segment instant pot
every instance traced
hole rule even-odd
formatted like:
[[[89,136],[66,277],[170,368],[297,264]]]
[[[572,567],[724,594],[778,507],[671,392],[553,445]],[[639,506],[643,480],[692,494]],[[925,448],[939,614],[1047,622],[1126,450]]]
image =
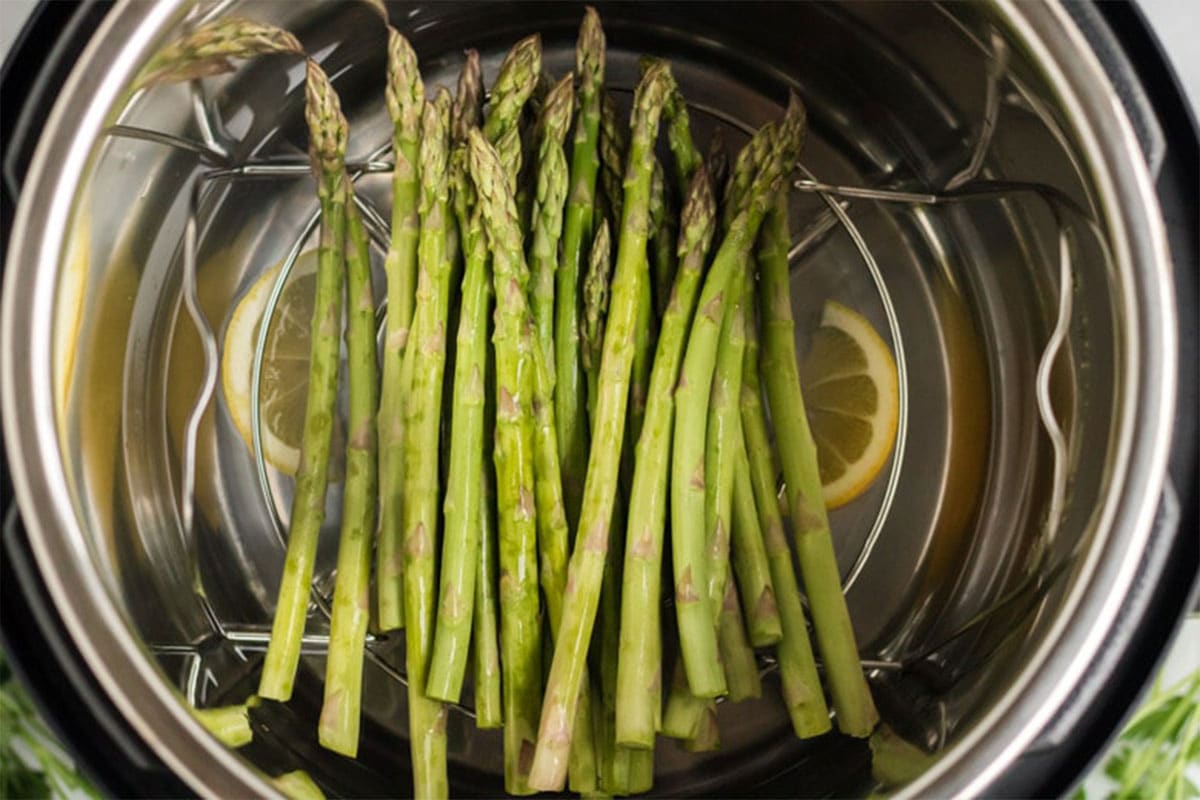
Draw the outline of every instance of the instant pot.
[[[1197,131],[1180,87],[1138,10],[1129,4],[995,3],[597,3],[609,41],[608,82],[620,98],[635,85],[640,52],[670,58],[702,144],[718,132],[737,147],[796,90],[808,106],[811,129],[792,197],[792,302],[803,329],[830,296],[860,308],[894,349],[903,388],[900,431],[892,462],[867,495],[831,516],[851,614],[881,714],[897,734],[931,755],[897,791],[908,796],[1050,796],[1067,792],[1109,741],[1142,691],[1194,594],[1197,576]],[[215,379],[220,343],[233,306],[258,276],[310,242],[316,199],[304,162],[303,65],[278,55],[193,83],[134,91],[133,78],[157,49],[203,21],[235,13],[288,28],[333,77],[352,127],[349,159],[379,240],[386,236],[390,123],[383,105],[385,31],[363,2],[169,1],[41,5],[3,66],[4,265],[0,375],[5,450],[2,645],[50,722],[98,785],[115,796],[252,796],[274,792],[265,777],[303,767],[330,796],[396,795],[408,791],[402,647],[382,634],[370,638],[362,751],[354,762],[319,749],[315,736],[337,518],[323,532],[304,659],[292,703],[253,709],[254,743],[234,753],[212,739],[186,709],[241,702],[255,687],[282,565],[290,484],[241,441]],[[795,741],[777,702],[720,705],[723,749],[708,755],[659,746],[656,792],[668,795],[751,796],[866,795],[876,786],[866,743],[834,736]],[[467,45],[481,51],[488,81],[507,47],[539,30],[550,70],[569,70],[582,7],[568,3],[388,3],[391,20],[415,45],[427,84],[451,85]],[[452,793],[498,795],[502,772],[496,735],[475,731],[468,702],[448,715]]]

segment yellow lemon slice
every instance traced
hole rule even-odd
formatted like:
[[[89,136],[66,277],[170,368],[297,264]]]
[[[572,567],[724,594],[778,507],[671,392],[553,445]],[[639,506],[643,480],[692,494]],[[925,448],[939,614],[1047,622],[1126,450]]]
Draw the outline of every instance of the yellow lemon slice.
[[[307,251],[299,256],[282,291],[267,337],[261,376],[261,410],[263,451],[268,464],[292,476],[298,471],[308,384],[311,318],[315,291],[317,251]],[[222,387],[235,425],[248,447],[252,448],[251,421],[251,390],[253,355],[258,341],[263,314],[282,265],[278,264],[262,274],[238,302],[226,331],[222,359]]]
[[[899,392],[896,366],[888,346],[864,317],[840,303],[827,300],[819,329],[813,335],[811,347],[801,366],[801,376],[806,408],[816,445],[826,506],[831,509],[847,504],[862,494],[886,465],[894,443],[898,424]]]

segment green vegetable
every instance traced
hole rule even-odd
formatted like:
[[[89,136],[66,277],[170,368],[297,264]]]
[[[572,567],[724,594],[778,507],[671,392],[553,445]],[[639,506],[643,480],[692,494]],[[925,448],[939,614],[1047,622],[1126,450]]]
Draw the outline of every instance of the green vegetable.
[[[605,40],[599,17],[593,8],[587,6],[578,36],[575,71],[579,79],[578,106],[570,174],[570,185],[563,227],[561,257],[556,275],[555,342],[555,409],[559,451],[568,519],[573,528],[579,517],[587,465],[588,423],[580,353],[579,298],[581,266],[589,251],[593,227],[596,176],[599,165],[597,148],[600,118],[600,99],[604,79]]]
[[[375,300],[372,286],[368,238],[353,199],[347,205],[346,287],[348,296],[347,367],[349,387],[349,439],[346,452],[347,472],[343,495],[342,519],[326,669],[324,702],[318,729],[320,744],[350,758],[357,755],[361,706],[363,660],[370,605],[370,562],[376,514],[377,488],[376,415],[378,411],[378,371],[375,329]],[[353,198],[353,190],[346,177],[347,193]]]
[[[421,109],[424,104],[424,87],[419,74],[416,56],[406,39],[389,26],[388,77],[385,95],[393,126],[393,154],[391,238],[385,261],[388,307],[382,362],[382,383],[378,416],[379,460],[379,522],[377,570],[378,624],[383,632],[404,626],[402,524],[404,402],[411,383],[411,375],[404,375],[403,363],[415,301],[418,238],[420,229],[418,160]]]
[[[291,697],[307,613],[318,537],[323,520],[338,376],[345,259],[346,216],[350,190],[345,171],[344,157],[348,128],[337,97],[325,73],[313,60],[306,61],[306,116],[310,137],[310,157],[317,180],[322,213],[316,287],[311,328],[310,369],[300,462],[291,509],[288,543],[273,625],[258,692],[261,697],[285,702]]]
[[[567,582],[563,615],[547,685],[530,780],[531,787],[545,791],[560,790],[564,783],[579,694],[582,686],[587,647],[595,621],[616,495],[633,353],[634,325],[639,286],[646,278],[639,266],[644,265],[647,234],[647,212],[652,148],[664,97],[673,82],[666,66],[648,71],[635,93],[633,129],[620,238],[607,321],[593,429],[594,440],[606,444],[593,450],[589,461],[583,504],[570,569],[572,579]]]

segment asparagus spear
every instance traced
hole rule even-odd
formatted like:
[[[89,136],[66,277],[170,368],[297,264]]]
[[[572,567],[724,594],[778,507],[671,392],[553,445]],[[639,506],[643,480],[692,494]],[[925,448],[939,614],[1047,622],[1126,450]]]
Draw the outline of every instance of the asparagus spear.
[[[764,227],[758,253],[762,277],[761,308],[763,327],[762,368],[778,441],[799,563],[840,732],[860,738],[869,736],[879,718],[862,669],[854,634],[845,601],[823,498],[815,448],[805,412],[797,370],[787,256],[790,240],[787,225],[787,194],[779,192]]]
[[[724,230],[728,230],[738,213],[745,208],[749,194],[754,184],[756,177],[764,162],[770,155],[774,134],[767,136],[756,135],[738,155],[726,187],[722,205],[722,221]],[[774,124],[768,123],[767,130],[774,130]]]
[[[324,800],[325,796],[320,788],[307,772],[303,770],[294,770],[270,779],[275,788],[291,800]]]
[[[405,38],[389,26],[388,83],[385,94],[393,125],[394,164],[391,238],[385,261],[388,297],[388,310],[382,364],[383,373],[378,422],[379,440],[379,522],[377,571],[378,625],[384,631],[404,627],[401,499],[403,490],[403,465],[404,399],[410,383],[402,374],[402,364],[413,312],[420,221],[419,217],[418,158],[421,109],[424,103],[424,90],[414,52]]]
[[[445,705],[424,695],[434,632],[437,593],[435,559],[438,537],[438,470],[429,464],[430,455],[439,453],[441,395],[444,371],[449,264],[444,253],[448,220],[448,131],[450,96],[443,88],[423,108],[419,159],[421,190],[417,299],[412,345],[405,354],[412,364],[412,387],[406,403],[404,498],[405,563],[404,568],[410,747],[416,797],[440,797],[448,795],[446,770]]]
[[[606,553],[620,459],[632,358],[633,328],[639,285],[645,278],[639,268],[645,261],[647,233],[647,208],[651,167],[649,158],[657,130],[663,99],[674,82],[666,65],[648,72],[640,83],[634,99],[634,123],[624,201],[623,220],[604,345],[593,433],[596,440],[606,444],[591,453],[577,537],[565,596],[564,609],[542,711],[537,747],[530,775],[530,786],[544,791],[562,788],[589,638],[593,628]]]
[[[343,508],[327,660],[323,710],[318,728],[319,740],[324,747],[352,758],[357,755],[361,709],[363,654],[369,616],[369,584],[372,537],[376,519],[377,483],[377,438],[375,420],[378,409],[378,371],[375,331],[375,300],[372,286],[368,236],[352,199],[347,203],[346,286],[348,318],[347,331],[347,369],[349,385],[349,438],[346,451],[347,475],[343,492]],[[348,177],[344,177],[347,197],[354,198]]]
[[[720,190],[724,190],[729,170],[729,157],[725,141],[718,131],[711,138],[705,162],[710,173],[713,186]]]
[[[538,626],[538,606],[533,465],[534,438],[530,400],[532,389],[530,370],[536,367],[529,348],[533,339],[525,334],[528,313],[524,290],[528,278],[512,189],[495,149],[475,130],[469,134],[469,163],[493,258],[497,308],[494,338],[497,370],[496,467],[500,513],[501,625],[502,682],[505,723],[505,790],[516,795],[530,792],[527,776],[529,752],[535,740],[541,680],[541,638]]]
[[[694,320],[676,394],[671,485],[672,550],[675,580],[676,608],[682,652],[690,688],[696,697],[716,697],[727,689],[718,658],[712,610],[706,594],[704,516],[705,481],[704,454],[707,408],[725,296],[732,275],[744,264],[766,210],[771,191],[775,191],[795,162],[804,116],[797,102],[790,107],[776,136],[769,129],[759,132],[754,139],[771,139],[769,153],[751,187],[744,208],[735,217],[709,271],[699,301],[699,311]]]
[[[495,511],[495,495],[491,468],[485,464],[481,470],[480,513],[480,546],[477,571],[475,603],[476,607],[473,619],[474,685],[476,724],[479,729],[500,728],[503,722],[503,709],[501,687],[501,670],[498,631],[499,601],[498,597],[497,538]],[[485,402],[485,442],[494,441],[494,403],[490,400],[494,395],[494,380],[490,379],[493,370],[489,363],[489,380],[484,383],[487,391]]]
[[[598,165],[597,143],[604,68],[605,41],[598,14],[588,6],[581,25],[577,44],[576,73],[579,78],[578,99],[579,111],[576,123],[570,174],[570,186],[563,227],[561,260],[556,275],[555,344],[555,406],[559,450],[568,518],[573,524],[578,518],[583,494],[587,460],[588,428],[579,347],[579,277],[592,234],[596,176]]]
[[[686,196],[692,176],[703,160],[693,141],[690,125],[690,119],[685,98],[677,86],[667,100],[664,107],[664,116],[666,123],[668,145],[675,159],[678,190],[681,196]],[[639,68],[644,73],[648,68],[662,59],[644,55],[639,61]],[[719,181],[714,181],[713,185],[717,187],[721,185]]]
[[[740,613],[735,626],[728,609],[727,587],[729,574],[730,524],[733,485],[734,455],[741,436],[738,402],[745,340],[743,272],[731,277],[728,287],[730,303],[726,304],[722,320],[705,426],[704,483],[704,521],[706,533],[703,567],[705,577],[701,590],[712,616],[710,620],[730,694],[743,694],[747,689],[744,636],[741,632]],[[684,704],[685,710],[667,709],[672,717],[694,715],[695,721],[685,727],[694,728],[700,725],[704,706],[713,704],[701,695],[690,698],[674,693],[670,701]],[[749,671],[757,678],[751,652]],[[692,746],[699,749],[704,743],[702,738]]]
[[[281,53],[303,54],[303,48],[292,34],[277,27],[239,17],[227,17],[203,26],[162,48],[151,58],[133,83],[138,89],[164,83],[184,81],[234,71],[229,59],[248,59],[260,54]]]
[[[466,266],[462,294],[462,306],[457,334],[450,439],[449,473],[443,511],[445,517],[437,624],[426,687],[428,697],[449,702],[458,702],[465,670],[474,612],[475,582],[479,569],[482,475],[484,468],[484,406],[487,359],[487,334],[491,281],[486,240],[482,232],[479,214],[469,210],[471,189],[462,159],[466,151],[456,151],[451,173]]]
[[[747,631],[751,644],[755,647],[764,647],[778,643],[782,637],[782,628],[762,532],[755,504],[748,456],[744,438],[736,444],[733,495],[732,557],[741,603],[745,611]]]
[[[452,107],[452,134],[457,147],[464,146],[469,130],[480,125],[482,120],[483,87],[479,53],[474,49],[465,50],[465,60],[457,82],[456,92]]]
[[[211,734],[228,747],[236,749],[253,741],[253,732],[249,720],[249,709],[259,706],[260,699],[252,694],[245,702],[233,705],[205,708],[190,708],[191,713]]]
[[[754,314],[748,326],[741,405],[744,435],[757,511],[779,610],[783,636],[777,649],[783,695],[796,735],[803,739],[822,734],[830,729],[829,715],[817,672],[792,559],[775,493],[777,470],[772,458],[773,446],[769,438],[761,402],[762,390],[759,375],[759,333]]]
[[[534,90],[540,73],[542,56],[540,35],[534,34],[514,44],[502,63],[496,81],[492,88],[489,111],[483,127],[483,134],[490,143],[495,144],[507,131],[516,129],[521,113]]]
[[[749,699],[761,697],[761,682],[754,653],[747,636],[743,621],[743,614],[738,598],[738,593],[734,580],[726,582],[725,592],[718,623],[719,646],[729,691],[728,699],[733,702],[740,702]]]
[[[304,629],[319,532],[323,521],[333,419],[335,410],[339,363],[347,191],[344,158],[348,127],[337,97],[324,72],[315,61],[306,61],[306,118],[310,135],[309,154],[317,181],[322,213],[316,290],[311,331],[310,370],[300,462],[292,504],[287,551],[272,630],[258,692],[264,698],[282,701],[290,700]]]
[[[455,703],[460,695],[472,625],[478,560],[481,504],[478,495],[482,485],[484,434],[484,405],[487,359],[487,321],[492,279],[481,214],[467,171],[466,135],[478,118],[478,104],[482,89],[479,81],[478,60],[469,55],[459,82],[460,92],[454,111],[456,136],[465,137],[452,158],[451,171],[455,207],[466,266],[457,338],[451,417],[450,470],[444,507],[446,526],[443,549],[438,623],[426,692],[430,697]],[[536,38],[516,44],[503,63],[494,90],[493,130],[520,158],[515,121],[523,106],[516,104],[531,91],[532,68],[541,60]],[[514,175],[518,168],[515,164],[507,172]]]
[[[551,390],[555,381],[554,360],[548,356],[554,350],[554,275],[557,268],[558,245],[563,225],[563,212],[569,177],[563,146],[566,132],[570,123],[574,100],[573,74],[569,73],[550,92],[543,105],[538,124],[538,160],[533,215],[533,236],[529,257],[534,282],[533,311],[541,352],[547,355],[545,362]]]
[[[707,533],[707,562],[705,566],[708,600],[714,612],[713,624],[718,622],[729,574],[729,560],[732,500],[736,461],[735,457],[741,438],[739,405],[742,367],[745,344],[745,272],[731,277],[728,292],[731,302],[727,304],[717,351],[717,357],[710,397],[706,430],[705,477],[705,522]]]
[[[637,441],[635,469],[630,499],[623,575],[621,649],[618,677],[617,740],[624,745],[650,748],[654,740],[656,711],[661,693],[661,625],[659,600],[663,538],[665,520],[671,421],[674,410],[672,390],[677,380],[687,332],[691,322],[702,271],[711,244],[715,222],[714,200],[706,169],[701,168],[693,178],[681,218],[681,235],[678,250],[681,265],[663,321],[654,361],[642,434]]]

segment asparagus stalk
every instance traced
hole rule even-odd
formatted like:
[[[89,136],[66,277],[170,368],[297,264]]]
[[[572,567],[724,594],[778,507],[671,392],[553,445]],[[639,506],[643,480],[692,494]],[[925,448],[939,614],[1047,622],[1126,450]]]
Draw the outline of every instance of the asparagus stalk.
[[[696,730],[696,734],[691,738],[683,742],[684,749],[690,752],[708,752],[718,749],[720,745],[718,722],[715,704],[710,703],[703,706]]]
[[[701,590],[712,616],[710,620],[730,695],[744,695],[748,688],[744,635],[741,631],[740,613],[735,626],[728,609],[730,523],[733,485],[734,454],[741,435],[738,403],[745,341],[743,273],[731,277],[728,289],[730,301],[723,314],[707,413],[704,464],[704,524],[707,532],[703,564],[705,578]],[[696,718],[686,728],[696,728],[701,725],[705,707],[713,704],[701,695],[690,698],[675,693],[670,701],[685,704],[682,709],[668,709],[668,714],[675,718],[685,718],[689,713]],[[692,748],[700,748],[708,738],[702,735]],[[757,677],[750,652],[751,672]]]
[[[253,741],[253,732],[249,720],[249,709],[259,706],[259,698],[252,694],[244,703],[233,705],[200,709],[196,708],[190,709],[192,714],[211,734],[228,747],[236,749]]]
[[[588,427],[580,355],[579,304],[579,278],[592,234],[598,159],[597,146],[604,65],[605,40],[599,17],[593,8],[587,7],[577,42],[576,73],[579,78],[578,99],[579,111],[576,123],[570,174],[570,186],[563,227],[561,260],[556,275],[555,344],[555,406],[559,450],[568,518],[573,523],[577,521],[582,501],[587,463]]]
[[[492,471],[486,463],[481,470],[480,513],[480,547],[478,560],[475,601],[476,607],[473,619],[474,685],[476,724],[479,729],[500,728],[503,722],[503,709],[501,687],[501,670],[498,631],[499,601],[498,596],[497,539]],[[494,441],[493,425],[489,421],[485,426],[485,442]],[[489,420],[494,419],[494,410],[486,411],[493,403],[485,400],[485,413]],[[490,390],[494,381],[489,379],[484,385]],[[489,391],[487,397],[493,397],[495,391]]]
[[[458,306],[457,338],[454,356],[454,400],[451,404],[449,468],[443,512],[445,519],[437,626],[425,692],[432,698],[456,703],[461,693],[475,613],[475,583],[480,571],[480,535],[485,523],[484,475],[485,405],[487,374],[487,314],[492,295],[492,274],[479,210],[467,170],[466,133],[480,123],[482,92],[479,54],[470,49],[458,80],[458,93],[450,112],[456,145],[450,160],[450,184],[464,264],[462,300]],[[494,685],[481,687],[483,693],[499,691],[498,677],[489,676],[487,659],[496,654],[497,644],[492,630],[492,641],[481,640],[481,679]],[[484,584],[478,594],[486,594],[485,603],[494,599],[494,589]],[[494,615],[490,627],[484,619],[484,630],[476,631],[476,638],[485,637],[489,627],[494,628]],[[483,714],[485,724],[493,723]]]
[[[286,797],[292,800],[324,800],[325,795],[305,770],[295,770],[280,775],[271,779],[271,783]]]
[[[617,744],[615,735],[616,693],[620,631],[620,576],[618,572],[621,556],[618,525],[612,525],[609,534],[609,543],[603,577],[598,614],[599,634],[596,645],[599,651],[599,669],[601,705],[600,710],[603,745],[599,750],[606,755],[600,765],[600,790],[614,795],[627,794],[629,781],[629,751]]]
[[[732,558],[742,606],[745,612],[748,637],[753,647],[764,647],[776,644],[782,639],[782,625],[778,608],[762,531],[759,522],[752,485],[749,460],[744,439],[736,444],[733,495]]]
[[[795,103],[790,107],[777,135],[772,136],[770,128],[759,132],[754,139],[771,139],[770,153],[747,195],[748,201],[733,221],[711,267],[699,299],[699,311],[694,320],[675,397],[676,406],[671,477],[672,543],[677,617],[684,663],[690,688],[696,697],[714,697],[724,693],[726,688],[717,653],[713,610],[704,591],[707,584],[705,572],[705,494],[704,447],[707,423],[707,408],[726,293],[731,277],[744,265],[771,196],[795,162],[804,116]]]
[[[425,695],[436,613],[437,580],[435,559],[438,537],[438,470],[429,464],[430,455],[439,453],[441,397],[444,371],[449,265],[445,256],[446,228],[448,221],[448,131],[450,96],[444,89],[424,105],[419,160],[421,188],[417,299],[412,345],[405,356],[412,364],[412,385],[406,406],[404,497],[405,565],[404,569],[410,746],[416,797],[445,797],[448,793],[446,770],[445,705]]]
[[[292,504],[288,545],[272,630],[259,687],[258,696],[285,702],[291,697],[308,606],[318,536],[323,521],[332,429],[336,401],[339,363],[347,192],[344,158],[348,127],[337,97],[324,72],[315,61],[306,61],[306,118],[310,135],[309,154],[317,181],[322,212],[318,269],[311,329],[310,368],[300,462]]]
[[[545,695],[537,745],[530,775],[530,786],[542,790],[557,790],[563,786],[587,648],[595,620],[606,555],[623,439],[631,367],[636,307],[646,250],[650,158],[664,97],[674,82],[666,65],[648,72],[639,85],[634,102],[634,120],[619,247],[606,330],[593,432],[595,439],[606,444],[591,453],[578,532],[565,597],[563,615]]]
[[[790,240],[787,224],[787,194],[777,193],[762,234],[758,255],[762,275],[761,312],[763,316],[762,368],[781,458],[799,563],[840,732],[862,738],[869,736],[879,718],[862,669],[853,629],[843,594],[825,506],[815,447],[805,412],[797,369],[787,256]]]
[[[544,102],[538,123],[538,156],[536,186],[533,209],[533,236],[529,257],[534,282],[533,313],[541,352],[547,355],[545,363],[551,391],[555,382],[554,361],[549,355],[554,351],[554,278],[557,267],[558,247],[563,225],[563,215],[569,177],[563,146],[574,103],[573,75],[569,72],[550,92]]]
[[[462,294],[462,304],[457,334],[450,439],[449,473],[443,511],[445,517],[437,624],[426,689],[428,697],[449,702],[458,702],[465,673],[473,619],[483,508],[481,501],[485,420],[484,398],[487,369],[487,336],[491,281],[487,247],[478,212],[470,210],[472,189],[462,161],[466,151],[456,151],[451,173],[466,266]]]
[[[318,729],[319,741],[324,747],[352,758],[357,755],[361,709],[363,657],[369,616],[370,564],[377,499],[377,453],[378,371],[375,331],[375,300],[371,280],[369,241],[353,199],[347,205],[346,287],[348,316],[347,333],[347,368],[349,387],[347,462],[337,566],[326,667],[324,702]],[[347,196],[353,198],[353,190],[346,176]]]
[[[233,71],[234,67],[229,59],[248,59],[261,54],[282,53],[303,54],[303,48],[292,34],[277,27],[239,17],[228,17],[203,26],[162,48],[151,58],[135,80],[135,87],[142,88],[165,83],[184,81]]]
[[[415,54],[405,38],[389,26],[388,83],[385,94],[393,125],[394,168],[392,182],[393,201],[390,242],[384,265],[387,278],[388,308],[382,364],[382,382],[378,422],[379,442],[379,517],[377,581],[378,626],[385,631],[404,627],[402,522],[404,401],[409,386],[401,372],[413,312],[420,222],[418,164],[421,109],[424,103],[424,91]]]
[[[759,333],[753,314],[748,326],[741,405],[743,428],[755,501],[781,621],[782,635],[777,651],[783,695],[796,735],[802,739],[826,733],[831,728],[828,711],[816,668],[790,549],[786,538],[775,487],[778,472],[772,458],[773,446],[769,437],[761,401],[762,389],[759,374]]]
[[[732,501],[737,446],[741,439],[739,403],[745,339],[744,282],[746,276],[742,273],[731,277],[728,291],[731,302],[727,306],[717,349],[717,357],[711,389],[706,430],[705,475],[705,521],[707,540],[705,568],[707,599],[713,611],[712,624],[717,625],[729,576],[729,560]]]
[[[661,731],[663,735],[688,742],[702,739],[701,725],[704,715],[709,709],[708,702],[694,696],[690,691],[682,658],[678,658],[674,666],[671,684],[662,718]]]
[[[638,439],[627,526],[622,595],[621,654],[618,674],[617,741],[626,746],[649,748],[654,743],[656,710],[660,707],[662,676],[660,595],[663,534],[665,523],[671,422],[674,410],[672,390],[678,378],[687,331],[690,326],[702,272],[712,240],[715,223],[714,198],[706,169],[700,169],[694,176],[681,217],[682,230],[678,250],[680,266],[662,324],[651,376],[642,434]]]
[[[729,690],[728,699],[733,702],[740,702],[749,699],[761,697],[761,681],[755,656],[747,636],[735,581],[731,580],[726,583],[725,594],[718,623],[719,647]]]
[[[528,794],[529,751],[535,743],[541,684],[541,646],[536,557],[536,510],[533,473],[534,437],[530,404],[533,380],[529,374],[536,366],[536,352],[531,352],[532,339],[525,332],[529,314],[524,295],[528,278],[512,189],[495,149],[475,130],[469,136],[469,162],[493,258],[497,308],[494,338],[497,370],[496,467],[500,513],[501,625],[502,682],[505,723],[505,780],[508,793]]]

